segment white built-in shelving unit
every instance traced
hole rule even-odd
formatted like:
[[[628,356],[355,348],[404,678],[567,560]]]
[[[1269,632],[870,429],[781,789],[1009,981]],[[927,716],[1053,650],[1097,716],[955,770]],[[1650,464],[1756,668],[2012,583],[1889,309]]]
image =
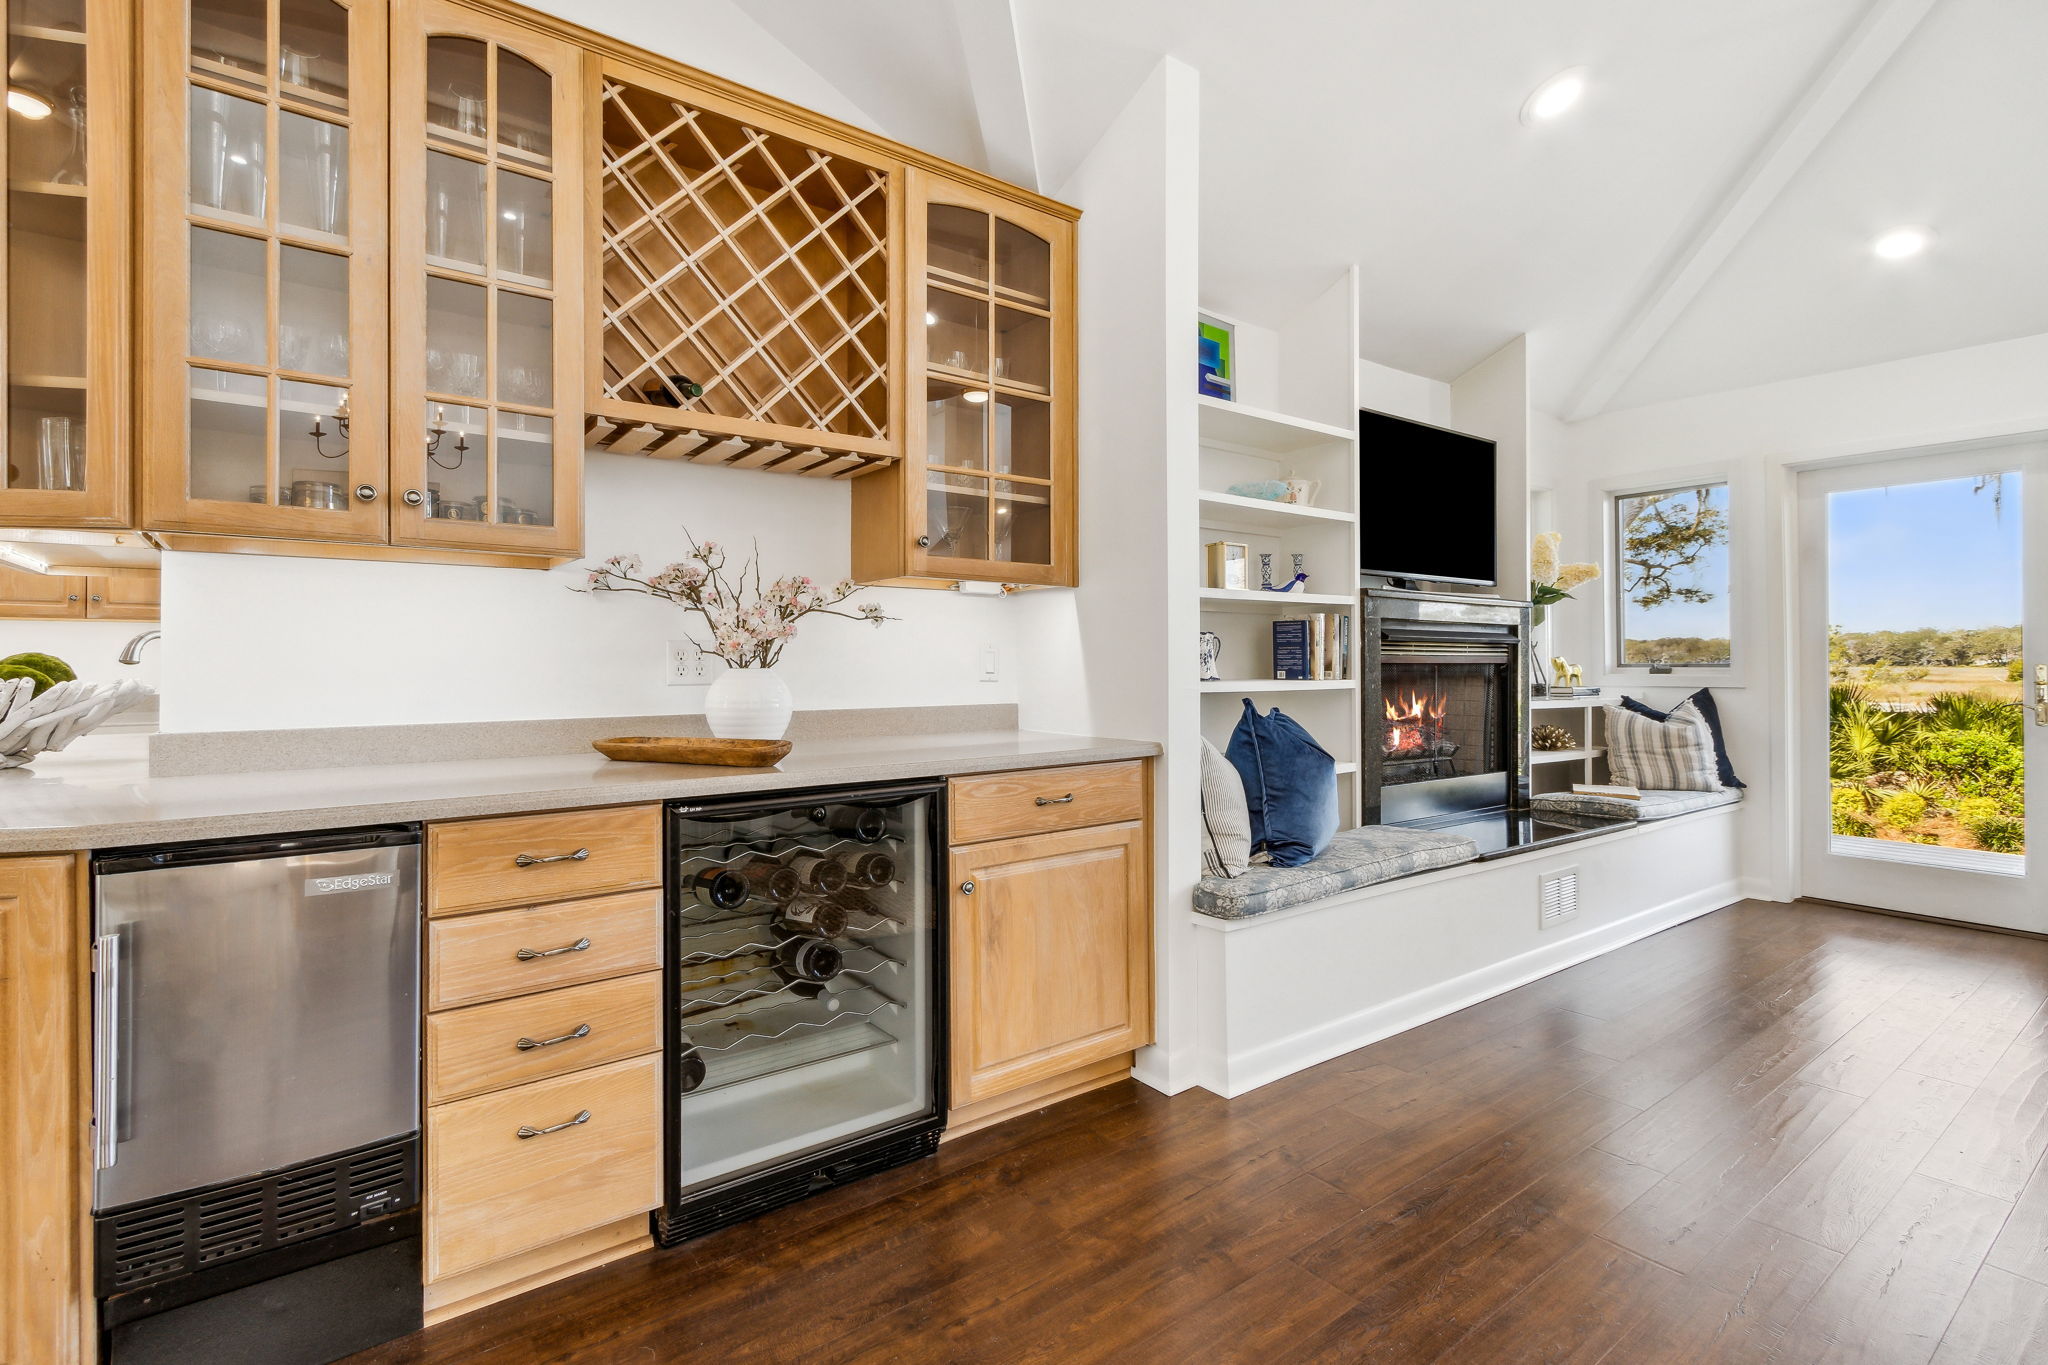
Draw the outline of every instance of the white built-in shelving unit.
[[[1224,748],[1248,697],[1262,712],[1278,707],[1306,728],[1338,762],[1341,820],[1349,826],[1358,811],[1359,688],[1356,676],[1358,463],[1355,421],[1357,406],[1357,277],[1347,270],[1320,296],[1263,320],[1204,310],[1236,326],[1237,401],[1197,398],[1199,535],[1184,581],[1197,603],[1201,628],[1221,638],[1220,681],[1199,682],[1201,733]],[[1350,616],[1354,663],[1347,678],[1281,681],[1272,677],[1271,626],[1279,618],[1336,612]],[[1243,543],[1249,550],[1248,590],[1210,587],[1206,546],[1215,540]],[[1231,494],[1232,484],[1291,478],[1313,479],[1321,486],[1311,504],[1289,504]],[[1302,554],[1307,591],[1277,594],[1260,588],[1260,554],[1271,553],[1276,584],[1293,578],[1293,554]],[[1188,641],[1187,668],[1196,670],[1196,641]]]
[[[1556,725],[1570,732],[1578,744],[1567,750],[1531,750],[1531,792],[1535,793],[1568,791],[1573,782],[1602,783],[1607,781],[1604,708],[1615,698],[1604,695],[1591,697],[1531,698],[1532,725]]]

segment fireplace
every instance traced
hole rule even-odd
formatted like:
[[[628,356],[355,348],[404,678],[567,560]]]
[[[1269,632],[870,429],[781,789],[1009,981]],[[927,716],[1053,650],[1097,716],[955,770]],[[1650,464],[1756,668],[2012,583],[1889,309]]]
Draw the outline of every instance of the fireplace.
[[[1362,658],[1362,822],[1393,824],[1435,820],[1463,812],[1517,809],[1526,805],[1525,607],[1492,599],[1376,589],[1366,592]]]

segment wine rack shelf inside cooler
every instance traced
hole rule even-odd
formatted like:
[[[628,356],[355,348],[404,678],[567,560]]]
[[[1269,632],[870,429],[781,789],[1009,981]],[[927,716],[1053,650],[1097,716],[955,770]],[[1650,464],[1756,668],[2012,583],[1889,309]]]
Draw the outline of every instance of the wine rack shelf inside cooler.
[[[850,989],[829,991],[813,999],[798,997],[777,1000],[763,1008],[740,1011],[714,1019],[682,1021],[682,1031],[704,1063],[705,1079],[688,1093],[698,1096],[728,1086],[899,1042],[879,1021],[905,1009],[904,1002],[869,985]]]

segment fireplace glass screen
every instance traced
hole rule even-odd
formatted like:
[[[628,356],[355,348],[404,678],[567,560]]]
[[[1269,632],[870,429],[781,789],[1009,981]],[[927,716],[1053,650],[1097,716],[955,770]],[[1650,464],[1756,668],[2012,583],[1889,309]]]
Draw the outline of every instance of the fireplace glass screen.
[[[1383,787],[1499,772],[1506,768],[1500,751],[1502,728],[1502,666],[1489,661],[1421,662],[1386,658],[1381,668]]]

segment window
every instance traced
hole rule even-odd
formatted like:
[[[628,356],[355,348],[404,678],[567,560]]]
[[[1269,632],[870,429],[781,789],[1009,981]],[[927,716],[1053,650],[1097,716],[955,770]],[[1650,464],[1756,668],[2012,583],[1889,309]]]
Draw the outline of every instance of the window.
[[[1728,667],[1731,662],[1729,491],[1725,482],[1621,495],[1614,497],[1618,660],[1620,667]]]

